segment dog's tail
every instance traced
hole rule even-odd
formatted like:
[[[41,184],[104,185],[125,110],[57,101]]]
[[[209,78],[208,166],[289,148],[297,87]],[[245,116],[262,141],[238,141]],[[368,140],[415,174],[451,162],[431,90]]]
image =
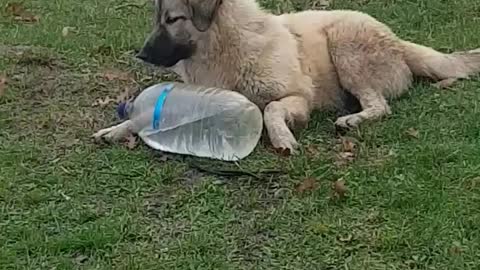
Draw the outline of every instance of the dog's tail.
[[[471,75],[474,75],[480,73],[480,49],[463,52],[455,52],[451,54],[445,54],[428,47],[405,41],[401,41],[405,49],[405,55],[407,64],[415,76],[427,77],[437,81],[452,78],[467,78]]]

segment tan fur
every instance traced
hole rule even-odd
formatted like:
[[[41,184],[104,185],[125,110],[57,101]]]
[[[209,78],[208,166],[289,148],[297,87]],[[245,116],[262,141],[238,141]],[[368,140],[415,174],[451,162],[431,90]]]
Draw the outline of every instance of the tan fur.
[[[343,88],[358,98],[364,111],[338,118],[336,124],[343,127],[355,127],[365,120],[376,119],[391,112],[386,99],[401,95],[411,86],[413,75],[429,77],[434,80],[449,80],[466,77],[480,71],[480,52],[476,51],[447,54],[443,54],[430,48],[401,40],[386,26],[370,16],[360,12],[343,10],[329,11],[307,11],[277,16],[262,10],[254,0],[223,0],[208,30],[197,35],[197,51],[191,58],[180,61],[172,68],[185,82],[229,89],[240,92],[254,102],[264,110],[264,121],[274,147],[295,150],[297,143],[287,124],[292,125],[296,122],[307,122],[312,110],[338,108],[342,106]]]

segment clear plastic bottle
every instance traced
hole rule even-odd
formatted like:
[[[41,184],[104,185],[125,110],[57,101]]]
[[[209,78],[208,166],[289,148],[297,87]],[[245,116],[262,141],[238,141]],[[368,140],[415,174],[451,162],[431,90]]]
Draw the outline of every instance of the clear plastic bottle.
[[[117,111],[121,119],[131,119],[133,129],[147,145],[155,149],[163,151],[231,161],[239,160],[249,155],[254,149],[260,139],[263,127],[263,118],[260,109],[241,94],[232,91],[173,82],[154,85],[144,90],[132,101],[120,104]]]

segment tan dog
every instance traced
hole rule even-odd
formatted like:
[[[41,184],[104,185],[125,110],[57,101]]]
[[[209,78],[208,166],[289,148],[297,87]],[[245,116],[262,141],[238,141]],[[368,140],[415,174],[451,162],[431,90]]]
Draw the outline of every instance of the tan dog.
[[[423,46],[401,40],[386,26],[368,15],[353,11],[308,11],[278,16],[272,15],[261,9],[254,0],[156,0],[156,27],[137,57],[152,64],[169,68],[178,74],[188,83],[219,87],[240,92],[263,109],[265,125],[273,147],[295,151],[297,141],[289,128],[295,123],[307,122],[312,109],[343,108],[350,92],[361,104],[361,111],[338,118],[335,125],[349,128],[358,126],[362,121],[377,119],[391,112],[386,98],[398,97],[410,87],[414,75],[430,78],[443,84],[480,72],[480,50],[450,54],[444,54]],[[99,131],[94,137],[115,140],[125,135],[131,127],[128,121],[117,126]]]

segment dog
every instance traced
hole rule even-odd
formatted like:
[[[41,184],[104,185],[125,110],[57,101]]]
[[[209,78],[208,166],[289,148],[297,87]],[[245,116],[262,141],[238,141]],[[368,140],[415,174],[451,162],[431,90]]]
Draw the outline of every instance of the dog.
[[[264,124],[273,147],[293,153],[297,150],[298,143],[292,132],[297,126],[305,126],[313,110],[342,109],[349,106],[351,97],[360,105],[360,110],[340,117],[335,122],[336,126],[344,128],[355,128],[364,121],[378,119],[392,112],[386,100],[400,96],[408,90],[415,76],[428,78],[442,85],[451,84],[456,80],[466,78],[480,72],[480,49],[444,54],[431,48],[400,39],[384,24],[364,13],[350,10],[316,11],[311,10],[289,14],[275,15],[264,10],[253,0],[155,0],[155,27],[136,57],[147,63],[168,69],[179,75],[184,82],[212,87],[218,87],[239,92],[261,108],[264,115]],[[127,122],[97,132],[93,137],[114,141],[133,131],[131,123]]]

